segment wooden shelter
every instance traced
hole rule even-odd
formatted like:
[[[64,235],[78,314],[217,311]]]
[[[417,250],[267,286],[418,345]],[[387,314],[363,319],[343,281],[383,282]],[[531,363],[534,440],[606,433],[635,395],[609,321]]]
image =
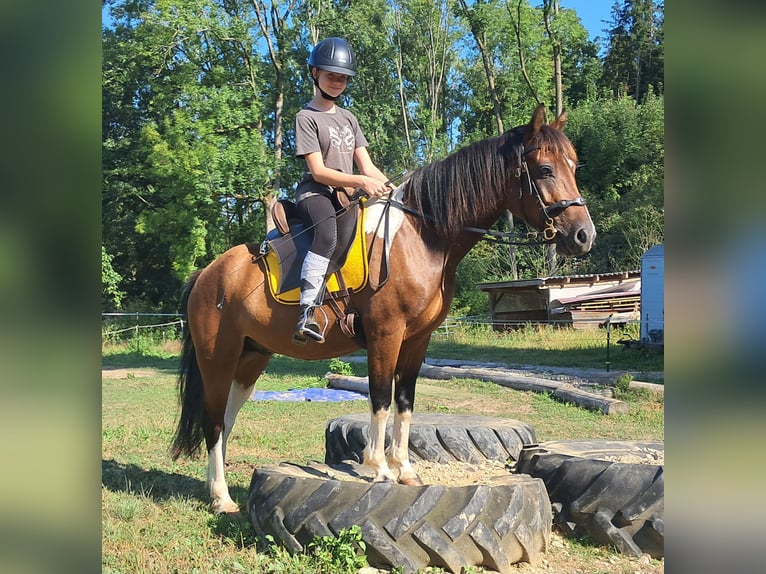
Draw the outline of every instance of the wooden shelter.
[[[641,271],[619,272],[582,275],[561,276],[504,282],[479,284],[477,288],[488,293],[490,313],[495,330],[503,330],[527,323],[554,323],[582,329],[596,328],[605,324],[608,319],[612,324],[640,319]]]

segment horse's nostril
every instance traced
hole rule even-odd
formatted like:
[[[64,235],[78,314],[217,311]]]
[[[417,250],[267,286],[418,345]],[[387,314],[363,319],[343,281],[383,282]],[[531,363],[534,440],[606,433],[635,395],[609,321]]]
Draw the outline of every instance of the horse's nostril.
[[[578,243],[583,244],[587,244],[588,240],[588,234],[585,229],[580,229],[576,234],[576,239]]]

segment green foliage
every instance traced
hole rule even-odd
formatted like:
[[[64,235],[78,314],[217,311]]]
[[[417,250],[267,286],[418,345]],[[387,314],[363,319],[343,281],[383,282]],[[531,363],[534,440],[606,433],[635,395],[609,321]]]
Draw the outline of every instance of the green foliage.
[[[568,115],[567,133],[578,152],[580,163],[577,174],[580,190],[586,198],[598,232],[596,243],[588,259],[588,270],[593,272],[638,269],[641,257],[648,247],[664,242],[664,98],[649,95],[643,103],[637,103],[631,98],[589,100],[582,103]]]
[[[325,536],[317,538],[309,544],[309,550],[315,558],[318,569],[316,574],[354,574],[361,568],[368,566],[364,553],[366,546],[362,538],[361,528],[356,524],[347,529],[341,529],[337,536]]]
[[[333,373],[349,376],[354,374],[353,369],[350,363],[344,361],[338,358],[334,358],[329,360],[329,371]]]
[[[633,0],[614,5],[608,41],[609,49],[604,59],[602,84],[610,89],[616,97],[628,95],[640,103],[650,94],[658,95],[664,93],[664,3],[651,0]]]
[[[632,375],[628,373],[624,373],[626,374],[621,375],[616,379],[615,384],[615,388],[620,391],[625,392],[629,387],[630,383],[633,379]]]
[[[102,31],[103,60],[102,79],[103,244],[114,275],[108,277],[105,305],[119,302],[128,308],[176,311],[179,290],[187,275],[238,243],[261,240],[268,204],[277,196],[289,196],[305,165],[293,156],[293,118],[314,93],[305,63],[314,40],[332,35],[344,36],[353,44],[359,63],[359,76],[350,82],[342,103],[356,113],[370,143],[371,157],[390,176],[440,158],[456,148],[527,122],[537,100],[554,105],[552,42],[543,25],[543,8],[532,2],[421,0],[298,3],[289,14],[286,3],[274,2],[264,12],[262,3],[216,0],[205,3],[171,0],[131,2],[110,0],[113,25]],[[549,23],[561,51],[564,95],[572,126],[568,130],[584,164],[577,174],[600,234],[592,257],[564,262],[557,272],[608,271],[635,266],[641,251],[663,239],[664,107],[663,92],[663,11],[658,2],[617,2],[603,60],[573,10],[562,7]],[[455,309],[467,314],[484,314],[487,303],[469,284],[512,275],[507,253],[497,250],[476,250],[461,267]],[[544,251],[525,247],[515,254],[520,278],[546,273]]]
[[[105,248],[102,244],[102,259],[101,263],[102,279],[102,307],[106,308],[112,305],[116,308],[119,308],[125,293],[119,289],[119,285],[122,280],[122,276],[113,269],[112,264],[112,256],[107,253]]]

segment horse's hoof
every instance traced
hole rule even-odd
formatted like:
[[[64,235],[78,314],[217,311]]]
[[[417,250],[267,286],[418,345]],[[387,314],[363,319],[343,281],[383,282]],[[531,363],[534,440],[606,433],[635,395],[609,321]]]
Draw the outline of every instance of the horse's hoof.
[[[397,481],[393,478],[389,476],[383,476],[379,477],[375,477],[372,482],[379,483],[396,483]]]
[[[222,514],[233,515],[240,514],[240,509],[238,505],[234,502],[230,500],[228,501],[222,501],[214,501],[211,505],[212,510],[216,514]]]
[[[410,477],[400,478],[398,482],[401,484],[408,486],[425,486],[419,476],[415,475],[414,477]]]

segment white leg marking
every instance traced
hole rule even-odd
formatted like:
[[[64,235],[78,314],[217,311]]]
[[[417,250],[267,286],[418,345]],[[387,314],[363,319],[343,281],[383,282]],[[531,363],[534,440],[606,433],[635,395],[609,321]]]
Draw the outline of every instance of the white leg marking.
[[[224,415],[224,428],[215,446],[208,452],[208,462],[207,475],[213,510],[218,513],[229,512],[235,512],[239,510],[238,505],[231,499],[225,477],[225,461],[227,441],[231,433],[238,413],[251,394],[253,385],[246,387],[234,380],[230,390]]]
[[[239,509],[237,504],[231,499],[226,482],[224,474],[223,439],[222,433],[214,446],[208,453],[208,461],[207,474],[208,484],[212,501],[212,508],[216,513],[231,512],[237,512]]]
[[[409,460],[408,447],[412,412],[408,411],[401,413],[397,410],[394,416],[392,435],[392,442],[388,452],[388,461],[391,466],[399,472],[399,479],[400,483],[404,479],[416,477],[417,475],[413,469]]]
[[[385,434],[387,419],[390,411],[386,409],[382,409],[376,413],[372,413],[369,431],[369,440],[364,455],[364,464],[370,466],[377,471],[374,481],[396,480],[387,463],[384,450],[385,444]]]

